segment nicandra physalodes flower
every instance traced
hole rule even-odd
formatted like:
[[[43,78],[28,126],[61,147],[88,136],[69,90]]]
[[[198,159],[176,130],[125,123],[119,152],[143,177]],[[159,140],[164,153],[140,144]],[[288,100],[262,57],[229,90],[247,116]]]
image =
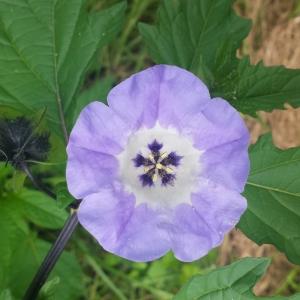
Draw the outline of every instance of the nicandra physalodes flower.
[[[78,210],[79,221],[97,240],[106,250],[133,261],[148,261],[156,259],[171,250],[177,258],[183,261],[192,261],[203,256],[212,248],[220,244],[226,232],[233,228],[246,208],[246,200],[240,194],[244,188],[249,169],[248,149],[249,135],[248,131],[238,112],[224,100],[219,98],[211,99],[207,88],[202,81],[191,73],[175,66],[157,65],[132,76],[111,90],[108,96],[108,106],[98,102],[91,103],[82,111],[71,134],[68,146],[67,181],[70,192],[77,198],[84,198]]]

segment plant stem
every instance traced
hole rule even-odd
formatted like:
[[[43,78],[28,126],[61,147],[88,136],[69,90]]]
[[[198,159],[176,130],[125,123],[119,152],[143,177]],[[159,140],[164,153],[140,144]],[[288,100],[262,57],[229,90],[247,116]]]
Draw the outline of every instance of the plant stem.
[[[41,288],[46,281],[51,272],[64,249],[72,234],[76,228],[78,224],[78,219],[76,211],[77,210],[71,209],[71,214],[68,218],[63,227],[58,237],[45,258],[32,281],[24,296],[23,300],[32,300],[36,299]],[[45,187],[39,184],[26,163],[22,162],[20,165],[21,169],[25,172],[36,188],[44,192],[56,200],[56,195]],[[73,205],[76,209],[81,200],[74,200],[77,202]]]
[[[40,184],[33,175],[31,171],[28,167],[28,166],[25,162],[21,162],[20,164],[21,168],[26,174],[36,188],[44,192],[49,196],[54,199],[56,199],[56,195],[50,190],[46,187]]]
[[[49,251],[43,262],[37,272],[35,276],[25,294],[23,300],[35,300],[41,288],[46,281],[49,275],[56,263],[63,251],[72,234],[76,228],[78,223],[78,219],[76,211],[73,211],[67,220],[63,228],[55,242]]]

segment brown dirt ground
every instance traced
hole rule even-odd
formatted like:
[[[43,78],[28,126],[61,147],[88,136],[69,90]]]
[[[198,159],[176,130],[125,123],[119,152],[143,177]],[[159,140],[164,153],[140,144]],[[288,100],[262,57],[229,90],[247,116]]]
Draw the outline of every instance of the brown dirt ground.
[[[266,65],[284,65],[290,68],[300,68],[300,16],[292,16],[295,10],[296,0],[245,0],[242,6],[237,6],[237,10],[241,15],[253,20],[253,28],[243,48],[244,54],[249,54],[253,63],[263,60]],[[288,262],[285,256],[270,245],[258,246],[247,238],[239,230],[233,230],[226,238],[220,249],[219,264],[224,265],[230,263],[233,258],[251,256],[257,257],[264,256],[272,257],[272,263],[267,273],[255,288],[256,295],[272,295],[286,282],[287,276],[293,271],[300,270]],[[271,131],[275,145],[284,149],[300,145],[300,109],[294,109],[290,106],[286,105],[285,110],[275,110],[271,113],[259,112],[259,119],[254,119],[247,116],[246,121],[251,133],[251,142],[254,143],[260,135],[267,131]],[[293,292],[293,288],[286,284],[283,293]],[[300,289],[300,278],[298,284]]]

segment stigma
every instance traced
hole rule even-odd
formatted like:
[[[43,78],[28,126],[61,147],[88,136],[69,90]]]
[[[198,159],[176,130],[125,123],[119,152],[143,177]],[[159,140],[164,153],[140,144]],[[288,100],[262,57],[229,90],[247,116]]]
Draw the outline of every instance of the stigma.
[[[150,144],[148,144],[149,153],[147,157],[145,157],[141,154],[137,154],[133,160],[135,167],[143,167],[144,174],[139,175],[140,182],[144,186],[152,187],[160,180],[162,186],[174,185],[176,179],[175,168],[179,167],[180,161],[183,157],[176,154],[176,152],[162,152],[163,144],[160,144],[156,139]]]

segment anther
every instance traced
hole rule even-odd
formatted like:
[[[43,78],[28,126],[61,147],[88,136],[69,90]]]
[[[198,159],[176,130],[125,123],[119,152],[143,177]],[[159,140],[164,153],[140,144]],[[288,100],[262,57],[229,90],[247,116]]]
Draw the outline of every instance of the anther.
[[[151,154],[149,154],[148,159],[152,161],[150,162],[156,163],[156,162],[153,155]]]
[[[146,173],[153,169],[154,168],[156,167],[153,165],[149,166],[144,167],[144,172]]]
[[[155,182],[157,181],[158,177],[157,173],[155,172],[152,177],[152,181]]]
[[[169,153],[166,152],[162,153],[159,160],[161,161],[167,157],[169,155],[167,154]]]

